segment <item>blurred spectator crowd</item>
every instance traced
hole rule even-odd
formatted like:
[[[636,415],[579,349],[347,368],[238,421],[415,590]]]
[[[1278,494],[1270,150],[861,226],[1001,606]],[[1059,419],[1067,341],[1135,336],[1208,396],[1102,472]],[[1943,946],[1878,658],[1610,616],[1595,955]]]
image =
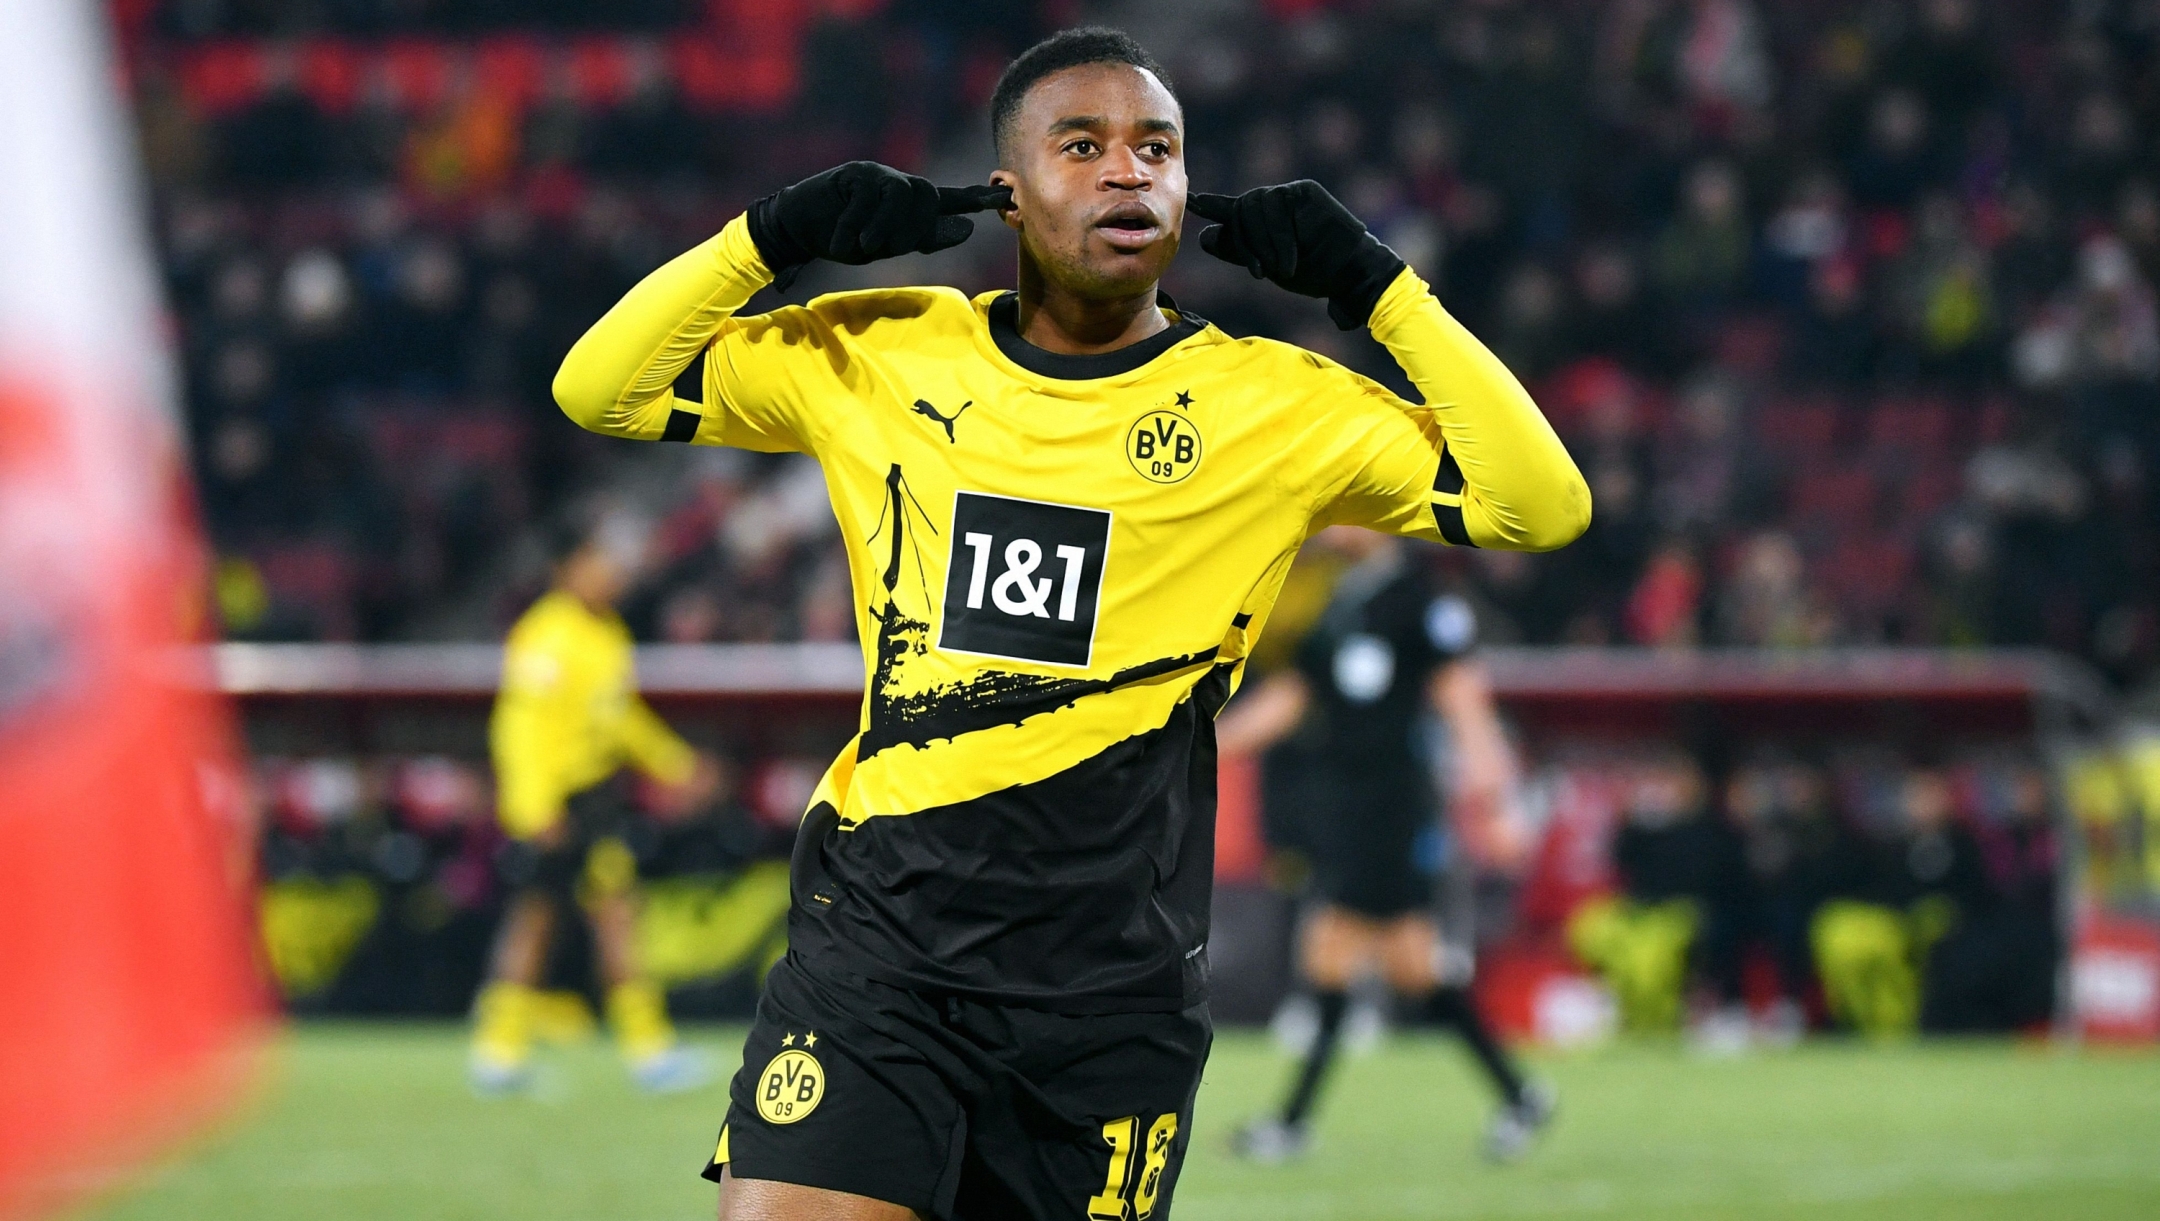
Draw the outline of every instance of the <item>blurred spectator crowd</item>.
[[[1736,1051],[1830,1029],[1874,1035],[2036,1029],[2054,1016],[2062,943],[2063,825],[2051,819],[2048,771],[2017,743],[1981,739],[1909,753],[1854,739],[1769,747],[1562,739],[1545,743],[1525,794],[1535,847],[1522,874],[1492,889],[1476,921],[1482,987],[1504,991],[1523,963],[1550,962],[1600,978],[1603,1015],[1576,1022],[1545,1013],[1521,1032],[1564,1043],[1620,1031],[1656,1037],[1685,1031],[1707,1051]],[[261,918],[266,955],[288,1003],[302,1012],[457,1014],[475,989],[504,895],[487,769],[470,758],[336,751],[260,756],[252,776],[263,819]],[[781,934],[788,844],[822,760],[807,755],[733,752],[720,800],[687,823],[632,822],[619,840],[646,882],[641,950],[691,1011],[740,1016]],[[581,940],[568,938],[552,977],[573,990],[586,981]],[[2098,877],[2076,885],[2086,898],[2104,892]]]
[[[486,767],[450,755],[330,753],[261,756],[250,779],[262,816],[260,918],[266,960],[288,1004],[309,1012],[456,1014],[469,1007],[506,898],[504,838],[497,825]],[[778,938],[787,895],[784,864],[794,825],[820,765],[794,757],[773,757],[739,771],[730,765],[718,800],[686,820],[630,819],[605,851],[628,855],[648,889],[640,930],[641,950],[663,983],[684,993],[695,1011],[709,1005],[737,1013],[768,962],[755,960],[768,938]],[[550,974],[572,990],[591,985],[583,939],[566,939]],[[635,809],[645,795],[627,782],[625,795]]]
[[[483,637],[497,632],[538,578],[528,527],[579,495],[632,498],[658,521],[663,564],[630,613],[641,635],[672,640],[846,638],[853,630],[844,572],[816,473],[800,459],[639,449],[580,436],[552,410],[546,387],[561,352],[635,278],[793,177],[859,155],[958,180],[990,169],[981,108],[1005,58],[1052,25],[1094,19],[1126,25],[1165,57],[1187,106],[1192,181],[1218,191],[1307,176],[1321,179],[1437,285],[1443,299],[1530,383],[1592,481],[1598,516],[1585,540],[1551,557],[1475,554],[1466,565],[1499,640],[1796,646],[1841,642],[2044,644],[2083,655],[2124,686],[2150,680],[2160,659],[2160,314],[2160,7],[2150,3],[1398,0],[980,5],[952,1],[644,6],[600,34],[569,4],[552,29],[513,27],[483,4],[259,6],[235,0],[134,0],[126,40],[228,633],[267,638]],[[1317,308],[1187,253],[1170,282],[1182,301],[1229,329],[1299,341],[1401,386],[1383,351],[1333,330]],[[1009,246],[988,233],[936,261],[813,276],[817,290],[924,275],[977,291],[1010,283]]]
[[[1510,935],[1518,946],[1554,941],[1604,978],[1623,1029],[1650,1034],[1688,1028],[1707,1050],[1738,1050],[1755,1041],[1784,1042],[1825,1026],[1874,1035],[2034,1028],[2051,1019],[2060,957],[2057,843],[2045,770],[2006,744],[1973,745],[1953,759],[1926,758],[1847,741],[1816,755],[1769,747],[1727,760],[1666,747],[1562,749],[1539,779],[1548,818],[1542,848],[1521,894]]]

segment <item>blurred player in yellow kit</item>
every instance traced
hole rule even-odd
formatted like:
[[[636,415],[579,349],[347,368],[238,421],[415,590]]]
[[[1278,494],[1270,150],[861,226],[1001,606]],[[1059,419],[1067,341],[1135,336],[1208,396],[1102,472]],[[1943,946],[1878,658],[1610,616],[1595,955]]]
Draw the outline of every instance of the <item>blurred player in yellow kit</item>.
[[[495,945],[487,981],[477,998],[470,1070],[474,1087],[484,1093],[518,1092],[531,1084],[530,1056],[538,993],[557,923],[572,900],[582,899],[593,931],[608,1020],[636,1083],[658,1093],[694,1088],[710,1076],[703,1061],[679,1047],[659,988],[642,976],[635,953],[635,862],[610,833],[631,815],[616,775],[627,765],[664,786],[666,814],[684,814],[702,805],[717,786],[717,768],[670,729],[636,693],[631,636],[614,608],[643,566],[644,532],[638,523],[619,516],[567,534],[560,542],[552,587],[519,618],[506,640],[502,686],[490,722],[491,751],[497,777],[499,818],[512,841],[503,857],[503,875],[513,894]]]

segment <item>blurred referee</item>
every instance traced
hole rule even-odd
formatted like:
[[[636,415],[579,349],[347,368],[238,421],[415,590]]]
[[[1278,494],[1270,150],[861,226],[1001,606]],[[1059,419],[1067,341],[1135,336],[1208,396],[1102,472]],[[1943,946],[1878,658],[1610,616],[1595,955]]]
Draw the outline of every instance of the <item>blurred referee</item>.
[[[664,787],[664,815],[683,815],[700,807],[718,787],[717,767],[680,738],[640,699],[635,688],[632,637],[614,609],[644,566],[644,523],[619,514],[572,526],[557,536],[552,587],[515,622],[505,644],[503,682],[489,726],[500,820],[511,841],[500,860],[512,896],[494,948],[488,980],[476,1000],[470,1080],[484,1094],[516,1093],[528,1088],[535,1000],[558,921],[573,901],[581,901],[592,927],[608,1022],[636,1084],[655,1093],[695,1088],[710,1075],[705,1063],[678,1046],[661,990],[642,976],[635,951],[635,860],[616,835],[633,815],[618,774],[627,764]]]
[[[1483,667],[1468,657],[1476,635],[1473,613],[1461,598],[1441,593],[1396,538],[1353,527],[1333,527],[1322,539],[1350,559],[1324,613],[1300,646],[1293,666],[1268,678],[1218,719],[1218,743],[1223,754],[1258,753],[1306,725],[1313,749],[1300,754],[1313,773],[1297,789],[1313,807],[1298,812],[1318,902],[1301,928],[1300,967],[1319,1004],[1319,1027],[1280,1115],[1248,1125],[1237,1136],[1238,1153],[1271,1163],[1299,1157],[1311,1147],[1309,1119],[1342,1032],[1350,986],[1366,971],[1375,969],[1397,995],[1420,1005],[1463,1037],[1502,1102],[1487,1130],[1484,1152],[1496,1161],[1516,1158],[1552,1116],[1551,1089],[1526,1080],[1482,1020],[1466,987],[1469,953],[1445,954],[1433,916],[1433,877],[1419,862],[1419,843],[1437,830],[1436,785],[1420,739],[1428,708],[1437,710],[1448,728],[1458,782],[1458,825],[1489,842],[1503,829],[1496,817],[1510,767]]]

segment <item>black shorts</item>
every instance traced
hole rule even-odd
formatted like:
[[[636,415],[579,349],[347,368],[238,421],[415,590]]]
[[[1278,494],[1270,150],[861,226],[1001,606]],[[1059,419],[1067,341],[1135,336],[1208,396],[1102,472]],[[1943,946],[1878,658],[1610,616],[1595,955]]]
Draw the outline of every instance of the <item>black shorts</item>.
[[[1338,873],[1333,876],[1317,875],[1315,890],[1324,902],[1370,920],[1387,921],[1427,911],[1433,904],[1433,888],[1429,879],[1410,871],[1390,869],[1360,873]]]
[[[1407,782],[1344,784],[1328,804],[1327,816],[1314,844],[1313,888],[1324,901],[1373,919],[1390,919],[1430,908],[1435,898],[1434,879],[1418,859],[1419,838],[1432,833],[1437,821],[1432,804]]]
[[[780,1181],[865,1196],[905,1206],[938,1221],[1023,1221],[1034,1219],[1155,1221],[1166,1217],[1189,1138],[1193,1103],[1213,1034],[1205,1003],[1179,1012],[1065,1015],[903,990],[789,956],[772,970],[735,1079],[718,1148],[704,1175],[717,1181],[724,1163],[736,1178]]]
[[[612,778],[570,797],[565,804],[565,835],[553,848],[544,848],[530,840],[513,839],[503,844],[497,858],[498,875],[506,887],[515,893],[544,895],[566,905],[572,902],[593,844],[605,837],[623,835],[635,818],[624,781]]]

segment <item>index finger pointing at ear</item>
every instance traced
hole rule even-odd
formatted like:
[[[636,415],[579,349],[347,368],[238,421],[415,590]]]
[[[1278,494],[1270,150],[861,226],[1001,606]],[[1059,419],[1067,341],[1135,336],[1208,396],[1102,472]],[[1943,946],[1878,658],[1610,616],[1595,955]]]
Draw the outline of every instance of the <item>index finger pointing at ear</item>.
[[[979,185],[963,187],[938,187],[939,211],[940,215],[953,215],[988,210],[1009,210],[1012,206],[1012,193],[1009,187],[993,185]]]
[[[1232,218],[1232,209],[1236,198],[1228,195],[1192,191],[1187,198],[1187,207],[1189,211],[1207,220],[1228,223]]]

